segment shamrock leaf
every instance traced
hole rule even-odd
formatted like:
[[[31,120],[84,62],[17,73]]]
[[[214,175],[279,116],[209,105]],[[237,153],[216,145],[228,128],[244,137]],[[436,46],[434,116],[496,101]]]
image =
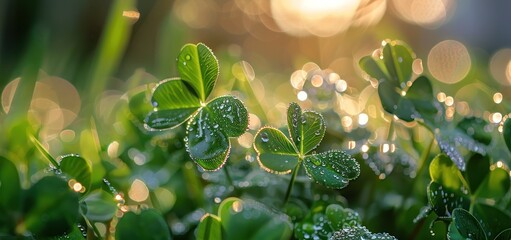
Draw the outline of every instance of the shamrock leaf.
[[[347,185],[349,180],[355,179],[360,174],[360,167],[357,161],[348,154],[342,151],[336,150],[318,154],[307,154],[318,146],[322,139],[326,129],[323,117],[318,113],[310,111],[303,112],[298,104],[292,102],[288,109],[288,127],[290,139],[283,133],[277,129],[269,127],[264,127],[256,134],[254,142],[254,147],[258,155],[257,159],[262,168],[273,173],[284,174],[291,173],[291,171],[303,162],[307,174],[315,181],[328,187],[341,189]]]
[[[440,104],[434,98],[431,84],[428,78],[424,76],[420,76],[412,82],[412,64],[415,58],[413,53],[410,48],[400,41],[383,41],[381,49],[377,50],[372,56],[366,56],[361,59],[359,63],[360,67],[369,75],[378,80],[379,84],[378,89],[378,93],[384,110],[391,114],[393,114],[405,121],[410,122],[419,118],[431,123],[435,121],[437,114],[442,112]]]
[[[264,205],[258,202],[251,200],[244,200],[232,197],[223,200],[218,209],[218,216],[210,214],[205,214],[202,218],[198,226],[198,239],[254,239],[290,239],[292,232],[292,224],[288,216],[282,213],[275,212]]]
[[[182,48],[177,60],[180,77],[163,80],[153,89],[151,100],[154,110],[147,115],[145,121],[146,127],[151,130],[158,130],[174,128],[186,122],[187,135],[185,139],[187,149],[192,159],[205,170],[216,170],[223,166],[228,156],[230,149],[229,137],[238,137],[244,133],[248,125],[248,113],[242,102],[233,96],[222,96],[206,102],[217,80],[219,72],[217,59],[209,48],[201,43],[196,45],[188,44]]]

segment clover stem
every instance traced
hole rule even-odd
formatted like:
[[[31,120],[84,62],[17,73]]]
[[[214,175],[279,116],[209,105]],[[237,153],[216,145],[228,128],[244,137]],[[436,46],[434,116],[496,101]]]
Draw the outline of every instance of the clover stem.
[[[394,133],[394,124],[395,126],[394,121],[395,123],[394,118],[393,116],[391,120],[390,120],[388,132],[387,137],[387,141],[391,142],[390,141],[392,140]]]
[[[294,169],[288,186],[285,197],[283,204],[284,205],[286,205],[290,197],[292,188],[294,184],[297,174],[299,170],[301,161],[299,161],[299,162]]]
[[[227,166],[224,166],[223,169],[224,172],[227,180],[230,186],[232,186],[235,190],[236,188],[235,184],[234,186],[234,181],[233,181],[228,169],[227,170]]]

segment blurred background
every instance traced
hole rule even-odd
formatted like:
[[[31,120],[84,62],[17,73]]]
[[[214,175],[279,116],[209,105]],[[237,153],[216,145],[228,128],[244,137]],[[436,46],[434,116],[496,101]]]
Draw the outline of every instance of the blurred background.
[[[256,131],[263,125],[283,126],[289,102],[294,101],[323,113],[331,131],[320,150],[342,147],[364,156],[368,152],[395,153],[397,141],[386,137],[391,116],[382,112],[376,89],[377,84],[360,70],[358,63],[361,57],[371,54],[386,39],[399,39],[410,45],[419,59],[413,63],[414,75],[425,74],[431,77],[436,98],[445,105],[447,121],[468,116],[482,117],[502,133],[501,123],[508,117],[511,89],[511,33],[509,29],[511,1],[441,0],[136,0],[37,0],[0,0],[0,62],[1,116],[28,109],[30,122],[44,146],[54,156],[72,152],[79,153],[93,163],[94,178],[99,181],[106,176],[135,202],[147,202],[149,190],[161,190],[165,200],[178,195],[176,205],[186,206],[190,201],[179,198],[179,191],[188,191],[171,177],[183,164],[168,163],[163,156],[177,149],[184,151],[183,144],[177,140],[169,143],[151,138],[178,139],[182,132],[158,133],[148,137],[140,126],[124,125],[117,113],[125,118],[129,113],[119,111],[118,104],[127,99],[126,93],[139,86],[154,84],[163,79],[177,76],[176,57],[184,44],[202,42],[213,49],[220,62],[220,78],[211,97],[227,94],[242,96],[251,114],[249,131],[237,140],[232,154],[255,165],[252,141]],[[358,207],[367,210],[361,214],[385,231],[382,221],[391,213],[377,210],[397,206],[395,184],[390,184],[378,194],[373,194],[370,186],[360,179],[343,193],[360,193],[366,201],[358,201]],[[397,158],[386,162],[364,157],[369,179],[384,180],[397,165],[403,165],[405,178],[397,177],[395,183],[401,184],[416,176],[418,153],[401,154],[401,148]],[[23,159],[27,151],[17,147],[8,136],[0,140],[14,152],[13,159]],[[505,148],[498,148],[504,151],[495,161],[509,165],[509,155]],[[414,208],[403,221],[406,230],[419,210]],[[176,220],[171,226],[174,233],[184,233],[182,222]],[[410,134],[397,130],[397,139],[410,140]],[[183,172],[196,171],[190,161],[186,161]],[[48,165],[41,162],[38,167],[26,167],[29,173]],[[415,140],[423,143],[424,133],[419,132]],[[421,200],[425,202],[425,188],[420,188]],[[191,216],[196,223],[203,214],[199,213]],[[160,208],[166,211],[172,208],[174,202]],[[209,174],[203,173],[202,180],[211,181]],[[372,202],[372,198],[381,200],[382,206]],[[16,88],[28,89],[17,95]],[[357,129],[363,129],[363,136],[357,135]],[[413,125],[400,122],[405,128]],[[160,189],[165,184],[173,186]],[[190,212],[196,209],[188,206]]]

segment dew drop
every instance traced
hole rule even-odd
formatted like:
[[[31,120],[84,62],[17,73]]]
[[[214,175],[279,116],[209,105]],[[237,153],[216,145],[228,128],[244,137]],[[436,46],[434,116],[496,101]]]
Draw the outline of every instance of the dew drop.
[[[261,132],[261,140],[266,143],[267,142],[269,141],[269,138],[267,133],[263,132],[262,134]]]
[[[152,103],[153,108],[154,107],[158,107],[158,103],[155,101],[153,102]]]
[[[403,62],[403,58],[402,57],[398,57],[398,62],[401,63]]]
[[[184,64],[186,67],[187,63],[188,62],[183,62],[183,66]]]
[[[187,61],[191,60],[191,57],[188,53],[185,57],[185,58]]]

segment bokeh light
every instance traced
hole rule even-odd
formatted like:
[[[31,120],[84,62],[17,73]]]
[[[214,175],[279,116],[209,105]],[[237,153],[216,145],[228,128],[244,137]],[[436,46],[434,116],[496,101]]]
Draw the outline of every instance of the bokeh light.
[[[443,24],[451,17],[454,12],[456,5],[456,0],[392,0],[393,9],[398,17],[407,22],[418,25],[423,27],[432,29],[437,28]]]
[[[275,21],[282,31],[295,36],[299,36],[314,35],[324,37],[332,36],[349,28],[360,4],[360,0],[330,1],[332,0],[272,0],[271,5],[272,15]]]
[[[471,66],[471,59],[467,49],[462,43],[452,40],[446,40],[439,43],[432,48],[428,55],[428,59],[427,61],[429,70],[436,79],[444,83],[451,84],[457,83],[466,77],[470,70]]]
[[[506,48],[498,51],[491,57],[489,64],[489,68],[492,76],[501,84],[505,86],[511,85],[511,49]]]
[[[146,200],[149,196],[149,190],[144,182],[139,179],[135,179],[132,183],[128,193],[129,198],[137,202],[142,202]]]

